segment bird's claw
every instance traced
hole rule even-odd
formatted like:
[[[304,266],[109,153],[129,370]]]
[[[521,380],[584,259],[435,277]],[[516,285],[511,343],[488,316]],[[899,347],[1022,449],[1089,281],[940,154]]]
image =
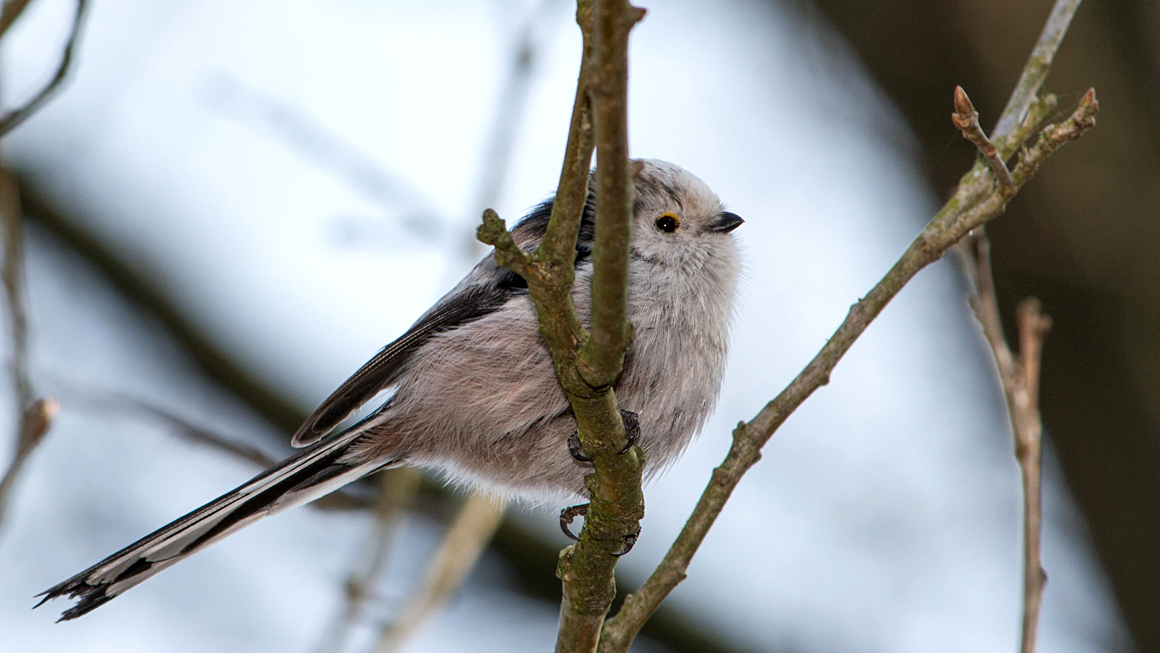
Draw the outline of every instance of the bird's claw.
[[[569,527],[577,516],[585,516],[588,510],[589,504],[581,504],[568,507],[561,510],[559,518],[562,531],[569,538],[576,541],[580,541],[578,537],[572,533]]]
[[[618,456],[626,453],[632,448],[639,438],[641,433],[640,423],[638,414],[632,411],[622,409],[621,414],[625,429],[627,442],[624,448],[618,452]]]
[[[630,552],[633,548],[638,539],[639,533],[627,535],[624,540],[624,545],[621,551],[611,553],[611,555],[615,557],[620,557]]]
[[[639,438],[641,431],[639,417],[635,412],[621,409],[621,415],[625,427],[626,445],[616,455],[622,455],[628,452],[635,444]],[[584,451],[578,431],[570,435],[567,442],[569,453],[576,461],[583,463],[591,463],[594,459]]]
[[[568,439],[568,447],[570,455],[577,461],[583,463],[592,463],[594,459],[585,452],[580,441],[578,432],[574,432]]]

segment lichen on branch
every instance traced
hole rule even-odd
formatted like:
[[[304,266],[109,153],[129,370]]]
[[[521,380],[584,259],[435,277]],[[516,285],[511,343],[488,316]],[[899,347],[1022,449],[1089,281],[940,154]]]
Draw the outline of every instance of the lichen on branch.
[[[562,552],[558,572],[564,586],[556,651],[595,651],[605,616],[615,595],[614,566],[627,538],[636,536],[644,508],[642,489],[643,453],[635,447],[620,455],[626,443],[626,432],[613,387],[632,339],[632,328],[627,316],[627,295],[633,195],[627,136],[627,47],[630,30],[644,13],[624,0],[579,0],[576,15],[585,43],[562,172],[545,236],[535,252],[521,252],[498,215],[488,210],[477,233],[480,240],[495,247],[496,260],[527,280],[542,334],[551,349],[557,375],[573,409],[582,446],[594,459],[594,473],[585,478],[591,500],[578,543]],[[598,154],[590,332],[580,323],[571,296],[577,236],[588,193],[589,171],[594,148]]]

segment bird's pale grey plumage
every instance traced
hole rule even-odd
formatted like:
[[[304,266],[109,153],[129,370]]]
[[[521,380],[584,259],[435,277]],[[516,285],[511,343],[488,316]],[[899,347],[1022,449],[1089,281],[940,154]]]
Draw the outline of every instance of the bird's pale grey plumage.
[[[555,374],[548,348],[538,333],[535,310],[523,280],[488,256],[405,333],[354,374],[313,413],[293,437],[294,445],[310,447],[238,488],[43,593],[46,600],[66,595],[79,600],[61,619],[81,616],[163,569],[264,516],[302,504],[383,467],[404,464],[443,470],[452,481],[469,483],[508,496],[536,501],[585,495],[584,476],[592,471],[571,456],[566,442],[577,426]],[[740,261],[731,232],[740,222],[701,180],[679,167],[663,161],[644,160],[636,175],[628,309],[636,334],[615,389],[622,408],[638,413],[646,476],[654,475],[677,458],[713,410],[723,374]],[[594,197],[589,196],[578,240],[573,298],[582,322],[589,319]],[[512,230],[517,243],[528,251],[543,238],[551,208],[550,201],[539,206]],[[350,428],[331,433],[352,412],[384,390],[394,390],[385,404]]]

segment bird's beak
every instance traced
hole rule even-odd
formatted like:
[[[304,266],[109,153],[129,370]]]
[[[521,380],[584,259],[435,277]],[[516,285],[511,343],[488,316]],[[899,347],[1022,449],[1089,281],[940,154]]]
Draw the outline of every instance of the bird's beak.
[[[730,232],[742,224],[745,221],[737,215],[731,212],[723,212],[716,221],[711,224],[708,230],[713,232],[724,233]]]

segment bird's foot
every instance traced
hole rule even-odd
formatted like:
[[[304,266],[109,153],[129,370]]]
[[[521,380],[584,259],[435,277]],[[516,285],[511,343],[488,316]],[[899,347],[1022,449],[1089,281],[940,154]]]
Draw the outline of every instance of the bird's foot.
[[[638,440],[641,432],[639,417],[635,412],[621,409],[621,414],[626,434],[626,444],[617,454],[621,455],[627,453]],[[590,463],[594,460],[583,448],[578,432],[574,432],[568,439],[567,443],[570,455],[577,461],[581,463]]]
[[[621,409],[621,416],[625,427],[627,443],[623,449],[617,453],[620,455],[626,453],[632,448],[639,438],[641,433],[640,423],[638,414],[632,411]],[[631,549],[631,545],[627,548]]]
[[[570,526],[577,516],[586,516],[590,504],[581,504],[568,507],[561,510],[559,518],[561,528],[565,535],[572,540],[579,541],[579,538],[571,532]]]
[[[610,555],[616,557],[620,557],[630,552],[633,548],[639,536],[639,532],[625,536],[623,549]]]
[[[592,463],[594,459],[585,452],[580,441],[578,431],[572,434],[568,439],[568,447],[570,455],[577,461],[583,463]]]

